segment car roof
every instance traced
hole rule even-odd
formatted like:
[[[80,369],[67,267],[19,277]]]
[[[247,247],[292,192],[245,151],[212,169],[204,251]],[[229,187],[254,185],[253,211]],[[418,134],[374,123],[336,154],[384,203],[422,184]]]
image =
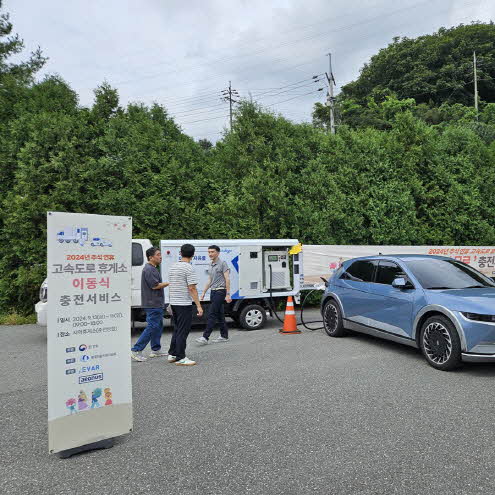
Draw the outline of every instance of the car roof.
[[[396,259],[404,261],[412,259],[429,259],[448,260],[452,260],[451,257],[435,255],[409,254],[391,254],[383,255],[379,254],[379,255],[359,257],[357,258],[353,258],[347,261],[363,260],[390,259]]]

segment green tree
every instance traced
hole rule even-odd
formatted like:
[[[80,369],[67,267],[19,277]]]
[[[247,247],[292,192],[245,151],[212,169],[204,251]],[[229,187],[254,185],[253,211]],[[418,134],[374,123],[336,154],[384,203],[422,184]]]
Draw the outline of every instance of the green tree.
[[[364,65],[357,80],[344,86],[342,90],[342,98],[356,100],[359,104],[364,104],[373,91],[393,91],[400,99],[413,98],[419,103],[433,102],[437,106],[444,102],[471,105],[473,101],[473,51],[476,51],[478,62],[479,94],[481,99],[488,102],[495,102],[495,24],[474,23],[470,25],[462,25],[449,29],[441,28],[438,32],[413,39],[396,37],[391,44],[372,57],[370,62]]]

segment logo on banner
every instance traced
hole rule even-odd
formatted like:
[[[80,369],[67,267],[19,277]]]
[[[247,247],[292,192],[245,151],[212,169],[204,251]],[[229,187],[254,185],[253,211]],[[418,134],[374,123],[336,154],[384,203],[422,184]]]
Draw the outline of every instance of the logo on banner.
[[[96,374],[89,375],[87,376],[83,376],[79,377],[79,384],[92,383],[90,382],[101,381],[103,380],[103,373],[98,373]]]
[[[99,371],[101,371],[100,365],[98,363],[97,365],[83,366],[81,368],[80,367],[79,374],[84,374]]]
[[[83,344],[82,343],[79,347],[79,351],[84,352],[86,349],[87,351],[87,345]]]
[[[81,355],[80,361],[82,362],[86,362],[90,360],[90,357],[87,355],[83,355],[82,357]]]
[[[75,363],[76,359],[74,358],[69,358],[71,359],[66,359],[66,364],[70,364]]]
[[[65,374],[67,375],[74,374],[76,371],[76,369],[67,369],[66,371],[65,369]]]
[[[75,350],[75,347],[69,347],[67,348],[66,349],[66,353],[75,352],[76,348]]]

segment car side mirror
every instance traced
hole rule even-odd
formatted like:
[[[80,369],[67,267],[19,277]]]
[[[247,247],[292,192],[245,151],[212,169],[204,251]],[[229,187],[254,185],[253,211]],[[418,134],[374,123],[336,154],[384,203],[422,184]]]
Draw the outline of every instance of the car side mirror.
[[[395,288],[402,289],[406,288],[408,284],[406,279],[403,277],[399,277],[395,279],[394,279],[392,283],[392,286]]]
[[[326,288],[327,286],[328,288],[328,280],[323,277],[320,277],[320,278],[324,283]]]

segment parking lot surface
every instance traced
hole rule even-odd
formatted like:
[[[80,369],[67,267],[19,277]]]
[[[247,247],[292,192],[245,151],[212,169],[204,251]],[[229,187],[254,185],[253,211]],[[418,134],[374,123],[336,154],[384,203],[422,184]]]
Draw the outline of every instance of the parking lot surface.
[[[193,340],[202,334],[196,328],[189,337],[187,356],[198,361],[197,367],[178,367],[161,358],[133,364],[134,433],[118,439],[110,450],[94,451],[63,460],[47,452],[46,355],[46,329],[33,325],[0,327],[0,426],[1,436],[0,463],[1,493],[16,494],[115,494],[167,493],[182,494],[438,494],[491,494],[495,485],[495,414],[493,405],[495,366],[467,365],[459,371],[444,373],[429,367],[417,350],[357,334],[341,339],[330,339],[321,330],[294,335],[278,335],[279,324],[271,319],[267,328],[249,333],[232,328],[230,342],[199,347]],[[171,335],[168,327],[162,341],[167,346]]]

